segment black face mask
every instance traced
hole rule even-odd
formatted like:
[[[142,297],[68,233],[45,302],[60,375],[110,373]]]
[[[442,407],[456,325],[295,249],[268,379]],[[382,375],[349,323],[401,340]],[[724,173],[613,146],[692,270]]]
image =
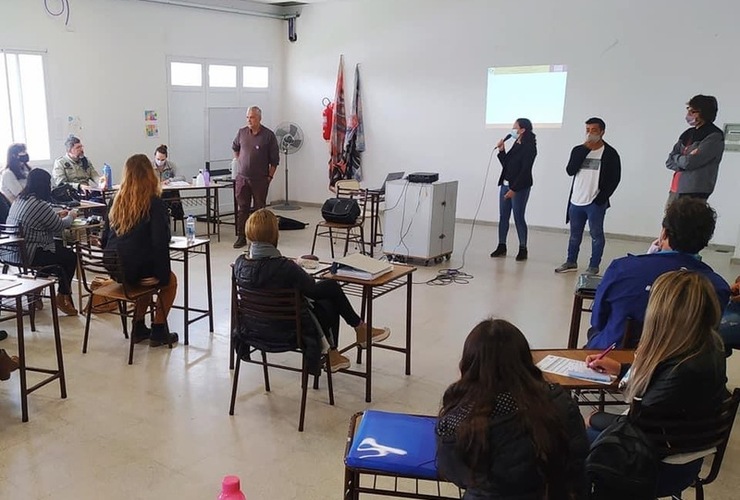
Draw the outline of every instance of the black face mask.
[[[29,155],[26,153],[18,155],[18,158],[21,162],[26,163],[29,161]]]

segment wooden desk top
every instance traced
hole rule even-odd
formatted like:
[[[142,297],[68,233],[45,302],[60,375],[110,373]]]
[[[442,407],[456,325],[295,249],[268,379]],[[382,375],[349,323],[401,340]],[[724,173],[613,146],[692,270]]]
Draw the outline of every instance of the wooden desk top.
[[[186,237],[179,236],[175,236],[170,239],[169,245],[169,250],[179,250],[190,249],[194,248],[210,243],[210,240],[206,238],[196,238],[191,242],[188,241]]]
[[[557,375],[550,373],[543,372],[545,379],[553,383],[557,383],[567,389],[592,389],[617,388],[618,380],[609,385]],[[571,349],[549,350],[541,349],[543,350],[532,350],[532,356],[535,364],[542,360],[548,355],[558,356],[581,361],[585,360],[586,356],[590,354],[600,354],[600,350]],[[606,356],[621,363],[632,363],[634,359],[634,350],[613,350]]]
[[[48,286],[55,284],[57,280],[44,278],[24,277],[19,277],[15,280],[17,284],[8,288],[0,290],[0,297],[13,298],[35,292]]]
[[[330,270],[326,270],[322,273],[319,273],[316,277],[335,280],[340,282],[353,283],[361,285],[374,287],[381,286],[408,275],[416,271],[417,267],[409,265],[394,263],[391,271],[380,276],[372,280],[365,280],[347,276],[331,274]]]

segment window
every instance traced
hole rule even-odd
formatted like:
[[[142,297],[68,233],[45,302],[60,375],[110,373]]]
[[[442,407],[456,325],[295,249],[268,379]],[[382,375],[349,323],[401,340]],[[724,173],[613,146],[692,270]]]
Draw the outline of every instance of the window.
[[[228,88],[236,88],[237,84],[237,67],[228,65],[209,65],[208,69],[209,71],[209,87]]]
[[[269,84],[269,71],[268,67],[248,66],[243,66],[243,88],[268,88]]]
[[[175,86],[202,87],[202,65],[197,63],[170,62],[170,73],[171,85]]]
[[[527,66],[488,68],[486,116],[486,125],[490,127],[500,127],[509,128],[517,118],[529,118],[536,127],[561,127],[565,101],[567,70],[565,65],[542,65],[540,66]]]
[[[43,61],[43,56],[39,54],[16,53],[2,51],[0,55],[0,142],[3,148],[13,143],[25,143],[31,160],[50,160],[50,148]]]

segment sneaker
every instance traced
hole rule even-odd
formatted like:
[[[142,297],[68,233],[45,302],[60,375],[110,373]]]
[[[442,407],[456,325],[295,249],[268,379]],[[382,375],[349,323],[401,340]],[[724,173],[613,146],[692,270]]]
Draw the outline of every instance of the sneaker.
[[[233,248],[237,249],[245,247],[247,244],[246,236],[240,235],[237,239],[233,245]]]
[[[170,332],[165,324],[153,324],[151,330],[150,347],[158,347],[165,344],[170,346],[177,343],[179,339],[178,333]]]
[[[151,336],[151,329],[147,328],[145,323],[142,319],[142,321],[135,321],[131,334],[133,338],[133,342],[136,344],[146,340],[149,340]]]
[[[340,370],[349,368],[351,365],[350,360],[346,357],[342,355],[335,349],[331,349],[328,353],[328,357],[330,369],[332,373],[334,373]]]
[[[507,248],[505,244],[499,244],[495,250],[490,255],[490,257],[501,257],[506,256],[507,250]]]
[[[588,267],[585,273],[585,274],[590,275],[598,275],[599,273],[599,267]]]
[[[577,269],[577,264],[575,263],[570,262],[566,262],[554,270],[556,273],[560,273],[575,272]]]
[[[518,261],[522,261],[527,260],[528,256],[528,251],[527,247],[519,247],[519,250],[515,260]]]
[[[0,380],[4,381],[10,379],[10,373],[18,369],[20,365],[18,356],[9,356],[3,348],[0,352]]]
[[[386,327],[381,328],[372,328],[372,342],[375,343],[380,342],[386,339],[390,336],[390,328]],[[362,323],[355,328],[357,336],[357,343],[361,346],[359,347],[365,348],[367,344],[367,323]]]

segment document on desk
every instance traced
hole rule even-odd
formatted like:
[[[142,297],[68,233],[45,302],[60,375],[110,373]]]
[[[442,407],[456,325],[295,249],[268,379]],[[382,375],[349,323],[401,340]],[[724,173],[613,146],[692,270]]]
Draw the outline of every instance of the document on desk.
[[[536,364],[543,372],[550,373],[557,375],[604,384],[608,385],[612,383],[612,377],[607,374],[600,373],[588,367],[584,361],[575,360],[559,356],[548,355]]]
[[[191,187],[192,185],[186,181],[171,181],[165,185],[165,187],[174,188],[178,188]]]
[[[0,275],[0,291],[13,287],[21,283],[17,276],[11,275],[6,275],[2,274],[4,275]]]

